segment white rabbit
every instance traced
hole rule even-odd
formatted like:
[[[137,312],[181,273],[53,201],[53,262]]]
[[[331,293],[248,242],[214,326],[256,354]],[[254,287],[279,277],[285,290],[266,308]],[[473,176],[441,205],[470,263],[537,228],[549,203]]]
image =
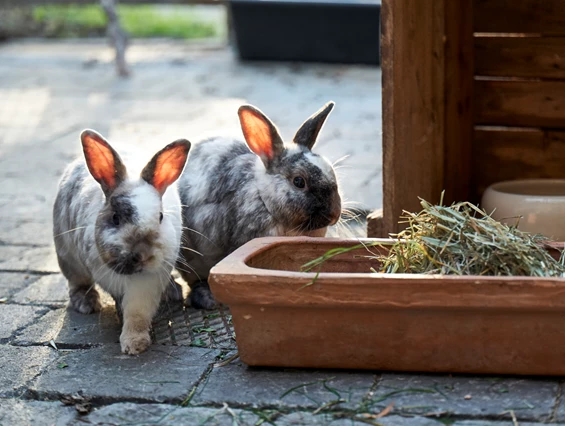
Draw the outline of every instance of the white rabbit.
[[[91,130],[85,130],[80,134],[85,160],[77,160],[67,167],[60,182],[53,210],[54,238],[59,265],[68,282],[71,305],[78,312],[88,314],[100,310],[99,295],[95,287],[95,282],[116,300],[116,306],[124,321],[120,340],[122,352],[133,355],[145,351],[151,343],[149,332],[152,318],[166,289],[171,286],[170,273],[178,257],[181,238],[181,206],[175,182],[183,171],[191,144],[185,140],[175,141],[154,155],[139,176],[129,176],[119,155],[102,136]]]

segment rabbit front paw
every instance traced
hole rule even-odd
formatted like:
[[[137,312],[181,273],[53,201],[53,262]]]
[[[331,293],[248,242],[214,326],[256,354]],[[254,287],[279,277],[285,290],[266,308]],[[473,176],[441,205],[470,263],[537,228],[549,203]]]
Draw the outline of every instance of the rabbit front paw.
[[[151,343],[151,339],[148,331],[143,332],[128,332],[130,333],[123,332],[120,337],[121,349],[124,354],[135,355],[143,352],[147,350]]]
[[[208,282],[201,281],[192,287],[187,301],[193,308],[198,309],[212,310],[216,308],[217,304],[214,297],[211,292]]]
[[[99,294],[95,288],[91,287],[80,287],[76,288],[72,288],[70,292],[70,298],[71,304],[75,311],[84,314],[89,314],[98,312],[101,310],[101,306]]]

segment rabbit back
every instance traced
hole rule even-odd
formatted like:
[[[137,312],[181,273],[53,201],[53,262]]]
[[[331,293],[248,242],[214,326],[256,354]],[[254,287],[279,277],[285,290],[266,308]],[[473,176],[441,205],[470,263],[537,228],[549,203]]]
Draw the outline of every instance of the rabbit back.
[[[97,262],[98,257],[95,242],[95,229],[96,217],[104,202],[104,196],[98,184],[90,175],[84,161],[76,160],[66,168],[60,181],[59,188],[54,204],[53,225],[53,231],[56,250],[60,258],[64,258],[82,268],[87,275],[92,275],[90,271],[94,268],[101,266],[101,262]]]
[[[206,278],[212,266],[228,254],[251,239],[259,236],[276,235],[278,226],[262,201],[257,179],[257,167],[260,160],[249,149],[243,141],[221,137],[208,139],[193,145],[190,160],[179,181],[183,220],[183,246],[191,248],[182,250],[184,263],[178,267],[184,269],[183,276],[189,283]]]

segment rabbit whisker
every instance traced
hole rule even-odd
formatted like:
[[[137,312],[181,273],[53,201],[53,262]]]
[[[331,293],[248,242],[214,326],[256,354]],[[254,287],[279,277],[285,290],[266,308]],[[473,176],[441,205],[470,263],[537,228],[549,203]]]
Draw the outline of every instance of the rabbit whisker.
[[[302,232],[307,228],[303,228],[304,226],[304,224],[302,223],[300,224],[294,228],[291,229],[285,232],[285,235],[290,235],[295,232]]]
[[[345,200],[344,200],[342,204],[346,206],[355,205],[359,206],[359,207],[363,206],[363,203],[357,201]]]
[[[180,256],[176,259],[176,263],[180,263],[186,265],[188,265],[188,263],[184,257]]]
[[[336,168],[334,167],[351,156],[349,155],[351,154],[346,154],[332,163],[332,167]]]
[[[334,171],[337,171],[343,169],[353,169],[353,166],[349,165],[339,165],[334,167]]]
[[[85,296],[88,295],[89,291],[90,292],[94,287],[95,289],[96,283],[93,283],[87,290],[85,293]]]
[[[203,256],[203,254],[189,247],[182,246],[179,248],[190,251],[201,256]]]
[[[82,226],[80,227],[79,227],[69,230],[63,232],[54,236],[54,238],[56,238],[69,233],[82,229],[84,229],[88,226]]]
[[[191,273],[191,272],[195,274],[200,281],[201,279],[199,275],[196,271],[196,270],[186,263],[181,262],[182,265],[185,266],[190,269],[190,271],[182,268],[177,265],[174,265],[169,262],[166,260],[164,261],[172,267],[177,267],[175,268],[184,272]]]
[[[201,236],[206,239],[210,242],[212,243],[214,242],[203,234],[196,230],[188,227],[182,226],[182,229],[185,229],[195,233]]]

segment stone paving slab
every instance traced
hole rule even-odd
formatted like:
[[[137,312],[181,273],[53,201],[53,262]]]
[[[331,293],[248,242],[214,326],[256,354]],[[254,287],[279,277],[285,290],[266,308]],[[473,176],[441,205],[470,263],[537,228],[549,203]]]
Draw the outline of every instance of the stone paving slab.
[[[7,304],[0,304],[0,340],[9,338],[19,329],[33,322],[38,317],[46,312],[45,308],[26,306]]]
[[[123,398],[135,401],[151,401],[156,402],[183,401],[190,391],[220,352],[210,349],[162,346],[153,345],[148,351],[137,356],[122,355],[119,344],[108,344],[103,347],[81,350],[59,352],[56,364],[48,365],[46,369],[31,385],[31,389],[39,395],[68,395],[79,394],[100,400],[112,400]],[[58,368],[62,364],[66,364],[65,368]]]
[[[32,242],[34,246],[44,246],[51,245],[53,241],[51,227],[51,222],[46,220],[41,222],[37,219],[33,219],[33,221],[22,219],[16,220],[3,220],[0,226],[0,243],[8,245],[15,244],[20,244],[28,242]]]
[[[163,404],[149,404],[117,403],[98,408],[84,416],[78,414],[72,406],[66,406],[59,402],[35,401],[12,399],[0,399],[0,425],[25,425],[36,424],[39,418],[42,424],[61,426],[66,425],[113,425],[134,424],[138,426],[151,425],[175,425],[182,426],[205,425],[213,426],[254,425],[273,413],[267,411],[248,411],[226,406],[221,408],[185,407]],[[337,426],[360,426],[368,423],[345,418],[334,418],[331,413],[314,414],[306,412],[296,412],[288,414],[277,415],[270,423],[266,422],[262,424],[274,424],[280,426],[322,426],[326,425]],[[456,426],[513,426],[513,421],[466,420],[444,423],[434,419],[419,417],[403,417],[391,415],[373,421],[383,426],[440,426],[447,423]],[[521,422],[519,426],[540,426],[546,423],[525,423]]]
[[[561,395],[559,406],[556,408],[555,413],[555,417],[557,421],[565,423],[565,401],[563,397],[563,392],[565,385],[562,381],[561,383],[561,387],[560,391],[561,391],[560,395]]]
[[[30,248],[28,247],[19,246],[11,245],[0,245],[0,269],[4,269],[2,266],[10,260],[16,258],[23,257],[24,253]]]
[[[114,306],[105,305],[101,312],[88,315],[81,314],[70,308],[61,308],[50,311],[39,321],[19,333],[14,340],[14,344],[21,345],[27,345],[48,342],[52,340],[61,348],[73,348],[118,343],[121,329]]]
[[[457,421],[453,426],[515,426],[516,424],[510,419],[505,421],[499,421],[477,420],[469,420]],[[540,426],[548,424],[546,423],[541,423],[521,422],[517,425],[522,426]],[[561,423],[550,423],[553,425],[564,425]]]
[[[99,313],[84,315],[76,312],[70,307],[55,309],[44,315],[38,322],[27,327],[19,332],[12,343],[16,345],[26,346],[48,342],[52,340],[61,348],[82,348],[118,342],[121,329],[113,301],[107,294],[101,292],[102,309]],[[177,345],[230,350],[237,349],[229,310],[225,307],[211,311],[196,310],[185,306],[181,303],[170,304],[164,301],[153,323],[152,335],[154,344],[161,345]],[[58,301],[45,300],[38,302],[52,306],[62,304]],[[15,300],[28,301],[18,293]],[[29,303],[33,302],[32,296],[33,292],[24,292],[30,296]],[[58,277],[51,275],[44,278]]]
[[[193,407],[183,407],[168,405],[147,404],[142,406],[128,403],[120,403],[107,406],[94,411],[74,424],[78,425],[87,422],[94,425],[123,424],[150,425],[148,424],[189,426],[196,425],[255,425],[265,419],[269,419],[273,413],[267,410],[243,410],[226,406],[219,408]],[[313,415],[309,413],[298,412],[289,414],[277,414],[276,418],[268,422],[264,421],[263,424],[273,424],[282,426],[301,425],[327,425],[338,426],[367,424],[346,419],[335,419],[329,414]],[[388,424],[402,426],[408,426],[416,423],[403,422],[403,419],[397,419],[401,422]],[[432,426],[439,425],[435,421]]]
[[[3,189],[0,193],[0,206],[7,214],[3,218],[2,225],[6,223],[12,224],[21,221],[31,222],[36,221],[49,223],[53,212],[48,207],[47,200],[52,198],[45,197],[52,194],[35,194],[32,187],[30,193],[10,194]],[[9,159],[1,157],[0,162],[2,165],[2,174],[6,177],[17,175],[23,166],[30,166],[25,160]],[[7,130],[0,127],[0,134]],[[6,145],[4,139],[2,145],[4,151]],[[2,231],[7,231],[3,226]],[[54,175],[54,170],[50,172]]]
[[[431,375],[383,374],[372,398],[372,404],[386,406],[391,402],[395,402],[395,409],[402,412],[419,414],[424,413],[443,412],[463,416],[495,416],[513,409],[519,419],[545,421],[550,417],[555,404],[559,385],[557,380],[539,380],[533,379],[451,376]]]
[[[24,392],[23,387],[43,370],[48,365],[53,365],[57,357],[54,350],[46,347],[15,347],[7,345],[0,345],[0,397],[13,396]]]
[[[41,424],[46,425],[61,426],[71,424],[77,416],[75,409],[72,407],[66,406],[59,402],[30,401],[13,399],[0,399],[0,425],[5,426],[34,425]]]
[[[62,274],[53,274],[42,276],[32,284],[17,293],[13,297],[13,301],[17,303],[26,304],[57,305],[66,304],[68,301],[68,294],[67,281]]]
[[[324,404],[340,399],[344,400],[340,407],[356,407],[368,393],[374,382],[375,376],[371,374],[337,371],[323,371],[279,369],[265,369],[249,368],[239,361],[213,370],[207,379],[199,387],[192,401],[196,405],[220,404],[224,402],[230,405],[299,407],[312,407],[317,408]]]
[[[334,415],[330,412],[315,415],[308,412],[295,412],[277,418],[274,422],[276,425],[295,426],[304,426],[308,425],[319,426],[331,425],[334,426],[346,426],[350,425],[357,426],[366,425],[372,423],[381,426],[441,426],[441,423],[436,420],[420,417],[403,417],[392,415],[377,419],[373,419],[369,416],[357,415],[351,414],[351,417],[341,417],[345,414]]]
[[[268,410],[247,410],[230,407],[226,405],[220,408],[194,407],[185,407],[163,404],[148,404],[116,403],[95,410],[88,415],[77,419],[70,424],[77,425],[89,424],[96,425],[135,424],[140,426],[145,425],[172,425],[187,426],[198,425],[255,425],[263,421],[263,424],[273,424],[279,426],[323,426],[327,425],[336,426],[357,426],[366,425],[368,421],[384,426],[439,426],[446,424],[457,426],[515,426],[511,420],[505,421],[472,420],[452,421],[448,419],[439,419],[420,417],[403,417],[396,415],[390,415],[377,419],[372,419],[359,413],[357,421],[354,413],[349,417],[343,418],[344,413],[324,413],[316,414],[301,411],[288,414],[278,413]],[[540,426],[546,423],[525,423],[521,422],[519,426]]]
[[[256,424],[261,418],[253,413],[235,409],[227,409],[192,407],[186,408],[178,406],[162,404],[146,404],[142,405],[127,403],[117,403],[98,409],[72,424],[80,426],[86,423],[94,425],[125,424],[147,425],[151,424],[187,426],[200,425],[232,425],[236,424],[249,425]]]
[[[2,272],[0,275],[0,298],[4,298],[9,299],[11,295],[15,292],[28,286],[41,277],[37,275],[33,275],[22,273],[18,273]]]
[[[28,247],[0,246],[0,270],[6,271],[23,272],[27,272],[56,273],[60,272],[55,253],[54,247]]]

